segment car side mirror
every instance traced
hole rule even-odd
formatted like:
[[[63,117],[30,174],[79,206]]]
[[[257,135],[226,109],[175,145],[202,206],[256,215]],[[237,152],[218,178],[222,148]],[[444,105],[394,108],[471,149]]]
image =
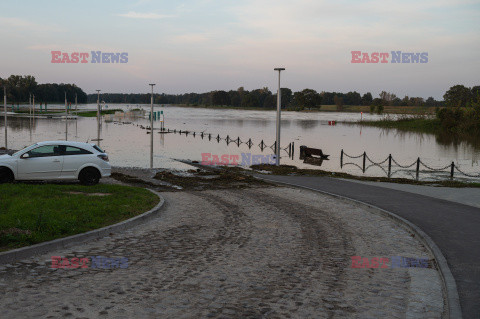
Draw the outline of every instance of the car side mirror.
[[[30,158],[30,157],[29,153],[24,153],[21,157],[22,159],[26,159]]]

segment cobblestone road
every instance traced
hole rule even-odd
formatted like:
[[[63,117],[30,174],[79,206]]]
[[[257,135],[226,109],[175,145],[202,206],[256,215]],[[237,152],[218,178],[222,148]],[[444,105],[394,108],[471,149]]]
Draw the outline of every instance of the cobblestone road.
[[[415,268],[360,269],[351,268],[351,256],[374,257],[400,256],[433,259],[419,241],[387,219],[356,205],[309,191],[283,187],[214,191],[161,193],[167,201],[160,217],[126,232],[10,265],[0,266],[0,318],[296,318],[440,318],[444,316],[444,299],[440,278],[437,269]],[[51,256],[86,257],[99,256],[128,258],[128,269],[51,269]]]

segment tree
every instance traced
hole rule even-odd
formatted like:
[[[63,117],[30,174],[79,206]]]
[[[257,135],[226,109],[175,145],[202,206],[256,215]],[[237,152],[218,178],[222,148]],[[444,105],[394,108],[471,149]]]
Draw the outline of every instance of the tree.
[[[322,99],[321,95],[314,90],[310,89],[305,89],[297,93],[296,91],[294,94],[294,100],[296,105],[299,106],[307,107],[311,108],[312,107],[321,106]]]
[[[471,100],[472,94],[471,90],[468,88],[462,85],[457,85],[453,86],[446,92],[444,96],[443,96],[447,106],[458,107],[465,107],[470,100]]]
[[[392,100],[396,98],[396,95],[392,93],[389,93],[385,91],[382,91],[380,94],[380,98],[383,100],[385,105],[392,105]]]
[[[354,91],[355,92],[348,92],[343,98],[344,103],[347,105],[360,105],[362,104],[362,100],[361,96],[358,92]],[[341,98],[343,97],[339,96],[337,97]],[[335,102],[334,100],[335,104],[338,104]]]
[[[471,88],[472,102],[475,103],[480,103],[480,86],[475,86]]]
[[[226,91],[220,90],[221,91],[216,91],[212,92],[212,104],[215,105],[223,105],[225,106],[230,105],[230,97],[228,93]]]
[[[432,97],[430,97],[425,101],[425,105],[430,107],[435,106],[436,106],[436,102],[434,98]]]
[[[343,98],[336,95],[335,94],[334,99],[335,104],[337,107],[337,111],[343,111]]]
[[[362,104],[365,105],[370,105],[372,103],[373,99],[372,94],[369,92],[365,93],[362,97]]]

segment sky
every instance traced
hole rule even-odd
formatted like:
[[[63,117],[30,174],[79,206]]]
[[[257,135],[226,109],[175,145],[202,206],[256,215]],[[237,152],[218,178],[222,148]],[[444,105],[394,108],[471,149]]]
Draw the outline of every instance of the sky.
[[[469,87],[480,84],[480,0],[404,0],[400,1],[384,0],[360,1],[346,0],[295,0],[223,0],[159,1],[147,0],[127,1],[121,0],[71,1],[1,0],[0,5],[0,77],[5,78],[12,74],[33,75],[39,83],[74,83],[88,93],[94,93],[96,89],[112,93],[149,93],[149,83],[156,83],[155,92],[173,94],[244,88],[248,90],[267,87],[273,92],[277,91],[278,75],[273,69],[278,66],[286,68],[281,77],[282,86],[296,91],[308,88],[320,91],[372,93],[376,98],[381,91],[391,92],[402,98],[406,95],[442,99],[444,93],[454,84],[462,84]],[[353,50],[369,53],[399,51],[406,53],[428,53],[428,63],[351,63]],[[52,63],[52,50],[66,53],[100,51],[106,53],[128,53],[128,63],[90,63],[63,63]]]

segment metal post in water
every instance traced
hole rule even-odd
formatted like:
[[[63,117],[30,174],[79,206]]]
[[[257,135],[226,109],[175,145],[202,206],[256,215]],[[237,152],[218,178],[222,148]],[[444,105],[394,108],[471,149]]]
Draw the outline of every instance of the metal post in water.
[[[67,104],[67,100],[66,91],[65,94],[65,120],[66,124],[65,137],[66,142],[68,139],[68,113]]]
[[[7,131],[7,108],[6,87],[4,83],[4,116],[5,134],[5,149],[8,150],[8,146]]]
[[[35,95],[32,95],[33,97],[32,110],[33,108],[33,123],[35,123]]]
[[[75,114],[79,113],[77,112],[78,108],[77,101],[77,94],[75,94]]]
[[[451,169],[450,176],[452,180],[454,176],[454,171],[455,165],[453,161],[452,160],[451,167]]]
[[[273,70],[278,71],[278,82],[277,103],[277,108],[276,129],[276,146],[278,146],[275,151],[276,155],[276,165],[279,166],[280,164],[280,133],[281,123],[280,125],[281,119],[281,96],[280,79],[280,75],[281,71],[285,70],[285,68],[276,68]]]
[[[420,162],[420,158],[417,159],[416,172],[416,180],[420,179],[419,178],[419,174]]]
[[[388,178],[390,178],[391,174],[391,168],[392,160],[392,156],[393,155],[389,154],[388,169]]]
[[[366,151],[364,151],[363,158],[363,173],[365,173],[366,165]]]
[[[341,168],[343,168],[343,156],[344,152],[342,148],[341,152],[340,161]]]
[[[153,88],[155,84],[149,84],[151,87],[151,112],[150,123],[151,127],[150,151],[150,168],[153,168]]]
[[[100,111],[99,96],[99,92],[102,90],[96,90],[97,92],[97,120],[99,120],[100,115]]]

